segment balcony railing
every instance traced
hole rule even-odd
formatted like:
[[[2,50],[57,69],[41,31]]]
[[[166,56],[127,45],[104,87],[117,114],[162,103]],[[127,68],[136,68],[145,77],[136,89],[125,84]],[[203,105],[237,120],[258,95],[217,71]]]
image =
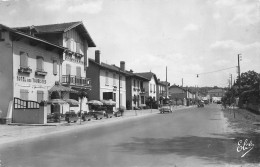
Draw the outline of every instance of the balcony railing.
[[[76,77],[78,76],[68,75],[63,75],[62,78],[62,84],[73,86],[87,87],[91,87],[91,80],[90,78]]]

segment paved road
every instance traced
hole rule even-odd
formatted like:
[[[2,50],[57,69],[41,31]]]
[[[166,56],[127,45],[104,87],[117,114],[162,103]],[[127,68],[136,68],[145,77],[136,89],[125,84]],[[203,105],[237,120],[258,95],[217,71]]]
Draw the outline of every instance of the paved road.
[[[228,128],[221,112],[217,105],[209,105],[204,108],[190,108],[177,111],[172,114],[157,114],[137,119],[126,120],[125,122],[114,123],[100,127],[67,133],[63,133],[47,137],[43,137],[36,140],[29,140],[0,149],[0,167],[15,167],[19,166],[24,167],[43,167],[60,166],[64,167],[79,166],[116,166],[120,167],[129,166],[152,166],[156,167],[161,166],[226,166],[226,164],[235,165],[254,163],[259,163],[260,149],[255,147],[245,157],[241,158],[243,151],[237,153],[237,144],[239,140],[252,139],[254,143],[259,141],[259,136],[251,136],[234,133]]]

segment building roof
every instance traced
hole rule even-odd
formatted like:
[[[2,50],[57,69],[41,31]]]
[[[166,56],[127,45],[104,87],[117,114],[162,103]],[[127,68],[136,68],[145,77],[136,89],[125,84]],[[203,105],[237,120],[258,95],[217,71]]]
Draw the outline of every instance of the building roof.
[[[111,70],[111,71],[120,73],[126,75],[127,75],[129,74],[125,71],[120,70],[120,67],[113,65],[111,65],[101,62],[101,64],[97,63],[94,59],[90,58],[89,57],[89,62],[94,64],[95,65],[99,66],[99,67],[107,70]]]
[[[166,86],[167,83],[169,87],[170,85],[170,83],[165,81],[158,81],[158,84]]]
[[[13,28],[18,30],[27,32],[32,29],[35,30],[36,34],[40,34],[57,33],[63,33],[68,31],[72,29],[73,28],[75,28],[81,33],[82,37],[86,39],[89,45],[89,47],[96,47],[95,43],[94,42],[88,32],[83,23],[84,22],[78,21],[77,22],[61,23],[57,24],[53,24],[33,26],[19,27]]]
[[[58,49],[63,50],[63,51],[67,49],[63,47],[49,42],[47,41],[36,37],[25,33],[12,28],[8,27],[4,25],[0,24],[0,29],[4,29],[8,31],[9,31],[17,36],[22,37],[28,38],[28,39],[39,42],[43,43],[52,47],[54,47]]]
[[[158,83],[158,82],[157,78],[155,74],[151,72],[146,72],[142,73],[135,73],[133,74],[138,75],[148,79],[150,81],[153,76],[154,76],[156,83]]]
[[[127,76],[134,77],[147,81],[149,81],[149,79],[137,74],[130,71],[127,71],[125,72],[129,75]]]
[[[219,93],[217,92],[222,93],[224,92],[224,90],[220,88],[215,88],[217,89],[212,89],[207,92],[210,93]]]

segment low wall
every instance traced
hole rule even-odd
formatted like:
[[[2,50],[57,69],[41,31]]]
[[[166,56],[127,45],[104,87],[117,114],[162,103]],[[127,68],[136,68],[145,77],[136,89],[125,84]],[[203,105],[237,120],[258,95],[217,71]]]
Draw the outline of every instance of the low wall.
[[[40,106],[40,108],[38,109],[13,109],[13,116],[12,123],[18,123],[35,124],[46,124],[47,122],[47,107],[45,106]]]
[[[248,103],[247,108],[256,112],[259,114],[260,114],[260,105],[256,104],[249,104]]]

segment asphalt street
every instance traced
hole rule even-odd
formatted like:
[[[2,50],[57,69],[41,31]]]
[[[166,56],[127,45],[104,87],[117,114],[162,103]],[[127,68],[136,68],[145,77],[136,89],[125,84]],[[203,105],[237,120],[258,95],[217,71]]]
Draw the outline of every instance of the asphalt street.
[[[221,110],[218,105],[212,104],[200,109],[196,107],[175,111],[174,113],[156,114],[138,119],[134,119],[122,121],[90,129],[83,129],[67,133],[60,133],[55,135],[42,137],[35,140],[28,140],[3,147],[0,151],[0,167],[39,167],[94,166],[102,167],[107,166],[115,167],[142,166],[152,166],[156,167],[161,166],[224,166],[231,165],[236,166],[257,165],[260,161],[259,134],[244,134],[236,133],[229,128]],[[251,150],[247,153],[249,146],[245,147],[239,147],[245,150],[238,148],[240,139],[244,144],[245,140],[252,143]],[[245,157],[241,157],[244,153]]]

